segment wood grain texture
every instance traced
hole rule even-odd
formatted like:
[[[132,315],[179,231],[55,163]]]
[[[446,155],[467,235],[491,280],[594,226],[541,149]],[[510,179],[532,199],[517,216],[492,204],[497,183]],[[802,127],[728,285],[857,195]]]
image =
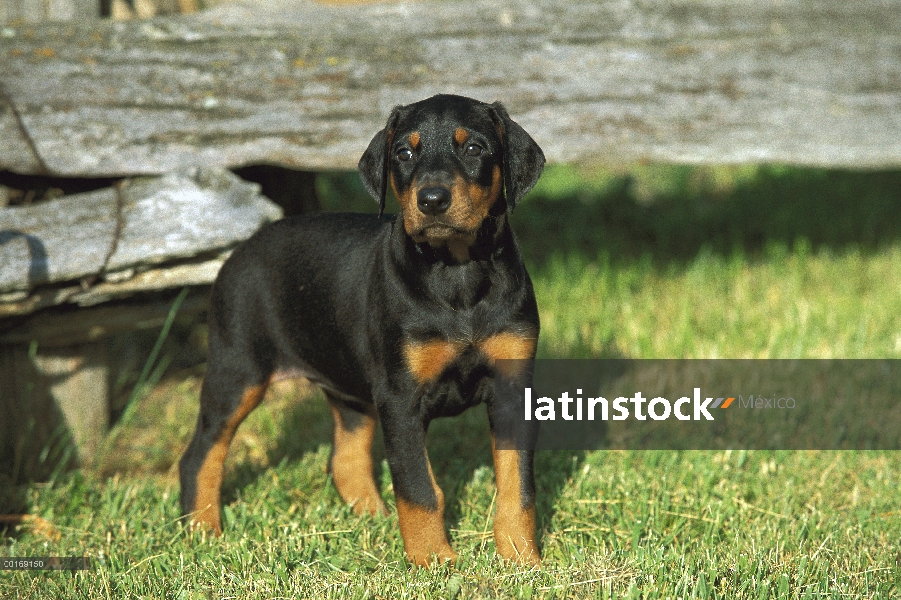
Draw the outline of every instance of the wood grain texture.
[[[708,0],[583,3],[520,0],[329,6],[298,0],[261,5],[227,5],[194,15],[125,23],[101,22],[5,27],[0,38],[0,75],[47,164],[57,173],[82,176],[165,173],[179,167],[203,164],[230,166],[267,162],[309,169],[352,168],[392,107],[440,92],[460,93],[488,101],[501,100],[554,162],[619,163],[643,160],[707,163],[779,162],[850,167],[901,166],[901,0],[820,1]],[[0,108],[0,168],[31,174],[40,170],[6,106]]]
[[[52,202],[0,210],[0,301],[13,302],[25,300],[28,291],[49,284],[72,281],[98,273],[103,268],[107,254],[105,281],[100,284],[108,293],[118,287],[126,293],[211,282],[223,262],[220,255],[248,237],[262,225],[281,216],[281,209],[259,194],[259,186],[244,181],[227,171],[216,168],[203,168],[168,174],[164,177],[135,179],[121,193],[121,227],[114,252],[110,254],[117,231],[117,192],[111,188],[69,196]],[[97,303],[107,298],[101,290],[91,288],[96,297],[70,298],[83,304]],[[163,264],[176,267],[172,272],[147,275],[146,270]],[[189,259],[192,263],[176,266],[172,261]],[[54,296],[49,288],[41,296]]]

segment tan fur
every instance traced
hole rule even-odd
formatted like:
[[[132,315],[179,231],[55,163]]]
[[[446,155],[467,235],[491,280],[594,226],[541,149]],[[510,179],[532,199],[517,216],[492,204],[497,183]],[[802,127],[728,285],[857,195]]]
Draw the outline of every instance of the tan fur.
[[[243,395],[238,408],[224,427],[216,441],[206,456],[198,472],[196,480],[196,493],[191,522],[196,526],[209,528],[218,536],[221,532],[220,502],[223,468],[230,444],[237,428],[244,419],[262,400],[269,383],[268,379],[264,384],[247,389]]]
[[[502,184],[500,167],[494,166],[491,186],[486,188],[474,183],[468,183],[462,176],[457,176],[451,188],[451,205],[447,212],[439,217],[438,222],[446,227],[423,229],[426,225],[437,222],[418,211],[416,196],[421,186],[416,181],[406,190],[398,190],[393,174],[390,178],[390,184],[400,204],[404,228],[408,235],[418,243],[427,242],[435,248],[447,246],[455,260],[462,262],[469,260],[469,248],[475,241],[477,232],[501,192]]]
[[[409,342],[404,345],[403,352],[408,367],[415,380],[420,384],[424,384],[436,380],[447,366],[455,360],[463,349],[463,345],[459,342],[441,339],[435,339],[424,342]]]
[[[437,484],[430,465],[426,456],[431,484],[437,499],[437,506],[434,511],[407,501],[397,495],[397,505],[401,534],[404,541],[405,552],[409,560],[415,564],[422,566],[430,565],[432,555],[436,555],[439,562],[456,560],[458,556],[449,545],[444,527],[443,516],[445,506],[443,492]]]
[[[494,525],[495,540],[498,553],[504,558],[525,564],[539,565],[540,557],[535,534],[535,505],[523,507],[519,466],[520,460],[520,451],[512,449],[497,449],[492,436],[492,447],[497,486],[497,509]]]
[[[487,216],[494,202],[498,198],[501,188],[501,172],[499,167],[495,166],[492,173],[492,184],[488,189],[475,183],[466,182],[462,177],[457,176],[451,189],[452,200],[450,208],[446,214],[447,221],[459,229],[468,232],[471,239],[470,244],[475,241],[475,236],[481,224]]]
[[[462,176],[457,176],[451,188],[451,205],[447,212],[436,220],[426,216],[418,210],[416,197],[421,186],[415,181],[405,190],[399,190],[392,174],[390,178],[390,185],[400,203],[404,229],[411,238],[418,243],[427,242],[436,248],[446,246],[456,261],[465,262],[470,259],[469,248],[475,241],[477,232],[501,192],[502,186],[501,168],[495,164],[492,174],[492,183],[488,188],[466,181]],[[455,132],[455,141],[460,144],[464,143],[469,136],[465,129],[458,128]],[[408,141],[415,147],[422,142],[418,131],[409,135]],[[437,222],[447,226],[426,228],[426,226]]]
[[[377,422],[374,413],[363,415],[364,424],[351,431],[346,429],[339,410],[333,406],[331,408],[335,423],[333,452],[331,460],[331,469],[333,480],[341,498],[347,503],[352,505],[356,514],[388,514],[374,481],[371,448]]]
[[[525,360],[534,357],[537,340],[535,335],[531,333],[518,333],[506,331],[494,335],[479,342],[478,347],[498,369],[502,375],[508,378],[517,378],[522,372],[526,365]],[[495,363],[496,360],[517,359],[517,362],[507,362]]]

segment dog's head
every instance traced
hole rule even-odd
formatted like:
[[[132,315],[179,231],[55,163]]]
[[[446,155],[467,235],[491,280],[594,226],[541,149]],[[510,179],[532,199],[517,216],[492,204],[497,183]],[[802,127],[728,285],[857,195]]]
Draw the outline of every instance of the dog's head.
[[[426,242],[435,247],[447,246],[456,257],[474,243],[481,224],[489,215],[498,216],[512,209],[535,184],[540,176],[545,160],[542,150],[525,131],[511,119],[501,103],[487,104],[473,99],[451,95],[438,95],[413,104],[395,107],[384,129],[375,135],[359,162],[361,177],[367,189],[379,201],[380,213],[384,210],[387,187],[391,186],[400,203],[405,232],[416,242]]]

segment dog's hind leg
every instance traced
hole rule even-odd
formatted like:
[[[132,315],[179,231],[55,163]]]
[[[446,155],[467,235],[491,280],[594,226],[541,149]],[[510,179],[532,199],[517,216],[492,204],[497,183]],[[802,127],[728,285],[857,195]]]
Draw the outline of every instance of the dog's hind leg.
[[[216,368],[211,364],[203,383],[198,420],[194,436],[180,463],[181,501],[183,516],[189,518],[192,524],[207,527],[217,534],[221,533],[220,499],[224,463],[230,444],[239,425],[245,418],[263,399],[271,377],[251,376],[222,368]]]
[[[325,391],[334,419],[334,434],[333,445],[329,466],[335,485],[342,499],[353,506],[355,513],[388,514],[378,490],[373,475],[373,463],[371,449],[377,422],[375,407],[352,407]]]

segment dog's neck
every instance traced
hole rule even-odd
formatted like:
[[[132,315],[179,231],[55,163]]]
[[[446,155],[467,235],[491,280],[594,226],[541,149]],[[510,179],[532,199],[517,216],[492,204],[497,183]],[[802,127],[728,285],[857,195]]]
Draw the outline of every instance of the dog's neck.
[[[403,251],[417,262],[422,261],[428,265],[439,265],[447,267],[468,265],[468,263],[489,261],[509,249],[515,243],[505,213],[498,216],[489,216],[482,223],[473,242],[469,243],[463,240],[449,240],[434,245],[429,242],[415,242],[402,232],[398,231],[404,238]]]
[[[498,277],[498,272],[507,272],[510,264],[521,264],[518,247],[505,215],[500,217],[488,217],[483,223],[476,237],[476,241],[469,246],[467,260],[460,262],[447,246],[434,247],[427,242],[415,243],[403,230],[402,221],[398,218],[394,223],[394,243],[391,250],[394,264],[406,274],[402,278],[414,296],[428,296],[439,303],[457,310],[464,310],[474,306],[487,296],[498,293],[496,288],[499,281],[509,281],[508,277]]]

